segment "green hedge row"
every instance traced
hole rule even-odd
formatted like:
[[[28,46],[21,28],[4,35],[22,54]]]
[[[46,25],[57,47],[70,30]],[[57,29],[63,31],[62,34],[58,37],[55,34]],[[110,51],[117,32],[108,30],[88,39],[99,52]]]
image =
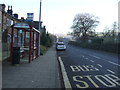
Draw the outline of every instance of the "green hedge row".
[[[72,45],[79,46],[79,47],[92,49],[99,50],[106,51],[114,53],[116,53],[120,54],[120,43],[118,44],[110,44],[106,43],[106,44],[101,43],[103,44],[91,43],[83,43],[72,41],[70,41],[69,44]]]
[[[40,55],[42,55],[47,51],[47,47],[46,47],[42,45],[40,47]]]

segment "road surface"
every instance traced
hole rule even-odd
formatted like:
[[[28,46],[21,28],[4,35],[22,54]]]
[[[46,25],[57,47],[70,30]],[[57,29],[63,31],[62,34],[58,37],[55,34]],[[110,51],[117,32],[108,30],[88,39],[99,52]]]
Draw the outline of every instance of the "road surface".
[[[63,77],[63,81],[64,81],[65,88],[119,88],[120,86],[120,73],[119,75],[120,64],[118,60],[118,55],[110,53],[99,51],[88,49],[81,48],[73,46],[68,45],[66,51],[58,51],[57,54],[58,59],[60,63]]]

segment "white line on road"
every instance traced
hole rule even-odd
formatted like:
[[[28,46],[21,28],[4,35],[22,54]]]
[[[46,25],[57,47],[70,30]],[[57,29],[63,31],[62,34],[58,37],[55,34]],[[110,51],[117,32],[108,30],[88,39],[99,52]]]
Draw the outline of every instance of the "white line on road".
[[[111,70],[107,69],[107,71],[113,74],[114,74],[116,73]]]
[[[116,63],[109,61],[108,62],[115,65],[116,65],[120,67],[120,65]],[[101,59],[101,58],[93,55],[89,55],[98,59]],[[108,61],[104,59],[103,59],[102,60]]]
[[[95,61],[91,60],[89,61],[93,62]]]
[[[81,56],[84,58],[86,56]]]
[[[102,65],[98,64],[96,64],[100,67],[104,67]]]
[[[60,64],[62,72],[64,82],[66,90],[69,88],[69,90],[73,90],[72,89],[70,82],[68,78],[67,73],[65,69],[64,65],[61,59],[61,57],[58,57]]]
[[[120,66],[120,65],[110,61],[107,61],[110,63],[115,65]]]
[[[102,59],[101,58],[93,55],[89,55],[98,59]]]

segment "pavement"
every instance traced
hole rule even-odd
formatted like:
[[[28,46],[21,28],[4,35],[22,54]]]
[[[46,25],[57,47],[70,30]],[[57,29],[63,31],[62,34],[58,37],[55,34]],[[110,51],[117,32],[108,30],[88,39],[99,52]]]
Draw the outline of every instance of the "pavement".
[[[42,56],[41,56],[34,60],[29,64],[30,63],[21,63],[18,65],[13,66],[9,63],[11,62],[4,62],[2,65],[2,87],[5,88],[61,88],[59,73],[59,69],[58,62],[56,54],[55,46],[54,46],[50,48],[49,48],[47,52]]]
[[[0,90],[2,87],[2,62],[0,60]]]

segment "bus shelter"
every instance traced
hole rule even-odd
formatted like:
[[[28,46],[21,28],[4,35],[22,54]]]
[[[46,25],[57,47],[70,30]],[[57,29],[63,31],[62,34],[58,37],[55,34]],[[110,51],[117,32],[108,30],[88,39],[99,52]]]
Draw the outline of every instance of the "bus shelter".
[[[40,31],[39,31],[26,23],[16,23],[15,25],[14,23],[11,27],[12,31],[11,29],[11,39],[10,48],[10,52],[11,60],[13,60],[13,49],[16,47],[20,48],[19,50],[20,56],[20,60],[24,59],[28,60],[28,64],[29,63],[34,60],[34,59],[38,57],[38,49],[39,39]]]

